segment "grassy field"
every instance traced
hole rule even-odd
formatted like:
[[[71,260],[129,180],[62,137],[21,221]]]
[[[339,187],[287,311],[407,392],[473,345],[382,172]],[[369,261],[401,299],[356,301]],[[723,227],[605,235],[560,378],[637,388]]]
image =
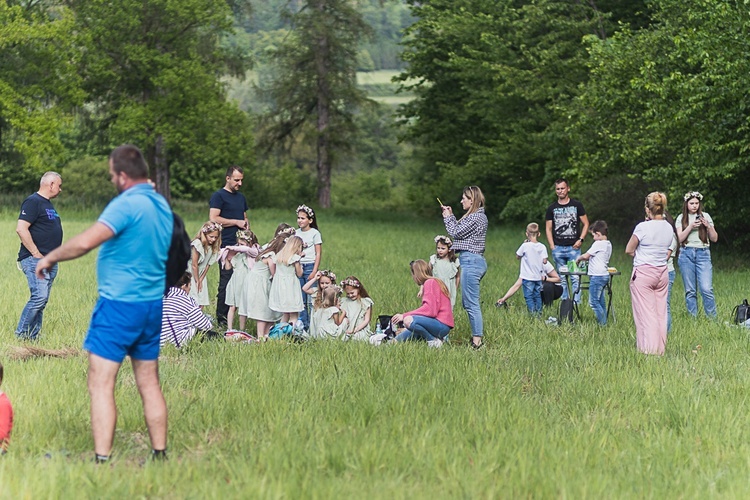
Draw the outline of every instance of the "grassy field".
[[[747,476],[750,457],[750,432],[745,426],[750,377],[747,332],[724,324],[732,308],[746,295],[747,269],[716,270],[715,281],[721,322],[687,319],[679,277],[673,293],[674,325],[664,358],[637,354],[627,284],[630,266],[622,241],[614,241],[613,265],[624,272],[614,283],[617,322],[601,329],[587,307],[579,324],[559,328],[528,318],[521,294],[514,296],[510,310],[496,310],[492,304],[519,275],[514,253],[523,238],[522,229],[491,226],[486,257],[490,266],[481,291],[486,327],[486,348],[476,352],[467,348],[468,322],[459,307],[452,343],[437,351],[420,344],[373,346],[364,344],[271,342],[255,346],[217,343],[194,344],[183,350],[165,349],[161,362],[162,382],[170,412],[169,461],[160,465],[145,461],[150,447],[130,366],[124,365],[117,388],[119,411],[113,463],[105,467],[92,465],[84,358],[12,360],[8,354],[20,344],[12,334],[27,295],[24,277],[16,268],[15,210],[0,214],[0,261],[7,273],[2,290],[0,350],[7,377],[2,387],[14,404],[16,419],[10,453],[0,459],[0,497],[311,498],[349,497],[362,498],[506,498],[529,497],[598,498],[745,498],[750,492]],[[356,274],[373,296],[377,314],[391,314],[415,307],[417,290],[408,273],[408,261],[433,253],[432,236],[444,232],[439,216],[428,222],[395,215],[375,217],[319,213],[319,222],[324,241],[323,264],[341,276]],[[94,255],[62,265],[46,314],[41,348],[81,347],[95,295]],[[251,226],[266,241],[279,221],[294,222],[294,213],[252,211]],[[67,238],[88,227],[96,213],[61,211]],[[199,211],[186,212],[190,232],[203,222]],[[219,272],[210,272],[214,284]]]

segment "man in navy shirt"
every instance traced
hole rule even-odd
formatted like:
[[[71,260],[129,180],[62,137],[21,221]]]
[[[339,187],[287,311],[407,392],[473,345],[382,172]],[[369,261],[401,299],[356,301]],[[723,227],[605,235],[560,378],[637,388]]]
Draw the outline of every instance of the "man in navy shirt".
[[[21,242],[18,258],[19,265],[26,275],[30,292],[30,298],[23,310],[15,333],[17,337],[35,340],[41,331],[44,310],[49,298],[52,285],[59,268],[55,265],[42,277],[37,279],[35,272],[38,261],[44,256],[62,243],[63,232],[60,218],[51,201],[61,193],[62,180],[60,174],[53,172],[47,172],[41,178],[39,191],[26,198],[22,205],[16,230]]]
[[[231,166],[227,170],[225,178],[225,186],[213,194],[210,199],[209,219],[222,225],[221,236],[222,240],[221,247],[236,245],[236,234],[238,230],[249,228],[246,212],[248,208],[245,197],[239,192],[244,176],[242,168],[238,166]],[[227,270],[220,266],[220,279],[218,288],[216,318],[218,323],[226,324],[229,306],[225,303],[227,285],[232,275],[232,269]]]

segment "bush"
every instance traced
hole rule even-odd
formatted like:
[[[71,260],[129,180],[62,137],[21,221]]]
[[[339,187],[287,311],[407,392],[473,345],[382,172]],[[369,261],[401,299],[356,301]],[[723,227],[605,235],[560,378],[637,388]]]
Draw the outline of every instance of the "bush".
[[[107,156],[87,156],[73,160],[65,165],[60,173],[63,179],[63,193],[66,198],[75,199],[85,204],[109,201],[115,193],[109,177]]]

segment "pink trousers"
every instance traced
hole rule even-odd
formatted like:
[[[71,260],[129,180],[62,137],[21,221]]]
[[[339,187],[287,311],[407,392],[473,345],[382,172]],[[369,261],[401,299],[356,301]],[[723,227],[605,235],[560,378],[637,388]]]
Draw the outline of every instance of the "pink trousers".
[[[664,355],[667,335],[667,306],[668,274],[666,266],[658,267],[647,265],[641,265],[633,269],[630,285],[633,315],[636,328],[637,340],[637,347],[640,352],[651,354]]]

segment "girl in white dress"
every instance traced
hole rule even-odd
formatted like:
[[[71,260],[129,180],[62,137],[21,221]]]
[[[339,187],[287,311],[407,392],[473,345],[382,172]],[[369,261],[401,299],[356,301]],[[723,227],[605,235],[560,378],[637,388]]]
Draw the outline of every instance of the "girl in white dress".
[[[282,321],[295,324],[304,306],[298,278],[302,275],[302,268],[300,261],[304,252],[302,239],[296,236],[288,237],[283,249],[273,258],[276,265],[276,272],[272,281],[269,296],[269,309],[282,314]]]
[[[262,341],[267,339],[272,324],[281,319],[281,315],[268,307],[271,283],[276,267],[273,257],[284,247],[287,236],[282,234],[276,237],[264,246],[256,259],[256,263],[250,271],[246,283],[245,304],[244,308],[247,312],[247,317],[256,321],[257,338]]]
[[[237,245],[225,247],[221,250],[219,260],[223,265],[224,269],[233,269],[233,273],[227,285],[225,302],[229,307],[227,318],[228,330],[232,330],[235,313],[239,312],[239,329],[244,332],[247,318],[247,311],[245,305],[246,286],[247,278],[254,265],[260,249],[257,239],[253,232],[249,230],[237,230]]]
[[[207,285],[205,277],[210,266],[216,262],[219,254],[221,240],[220,236],[221,230],[221,225],[215,222],[209,221],[204,224],[198,232],[191,243],[192,248],[191,253],[191,259],[187,271],[192,272],[192,278],[189,296],[193,297],[201,308],[209,304],[209,298]]]
[[[369,341],[370,334],[369,325],[371,318],[373,302],[366,290],[359,280],[354,276],[350,276],[342,281],[341,286],[347,296],[341,300],[341,309],[346,312],[347,325],[345,341],[346,339]]]
[[[346,313],[340,307],[340,297],[342,289],[335,285],[327,287],[319,292],[321,299],[319,303],[316,301],[313,310],[310,334],[310,337],[318,339],[335,338],[345,338],[346,323],[345,322]]]
[[[452,307],[454,307],[456,302],[457,290],[460,284],[460,265],[457,257],[452,247],[452,241],[450,237],[442,235],[438,235],[434,239],[436,246],[436,254],[432,255],[429,260],[432,267],[434,277],[442,280],[448,288]]]
[[[314,276],[309,279],[302,288],[302,291],[311,297],[313,304],[313,309],[317,309],[321,307],[322,301],[322,292],[327,288],[336,283],[336,274],[329,270],[317,271]],[[315,319],[314,315],[311,315],[310,324],[308,331],[312,334],[315,330]]]

